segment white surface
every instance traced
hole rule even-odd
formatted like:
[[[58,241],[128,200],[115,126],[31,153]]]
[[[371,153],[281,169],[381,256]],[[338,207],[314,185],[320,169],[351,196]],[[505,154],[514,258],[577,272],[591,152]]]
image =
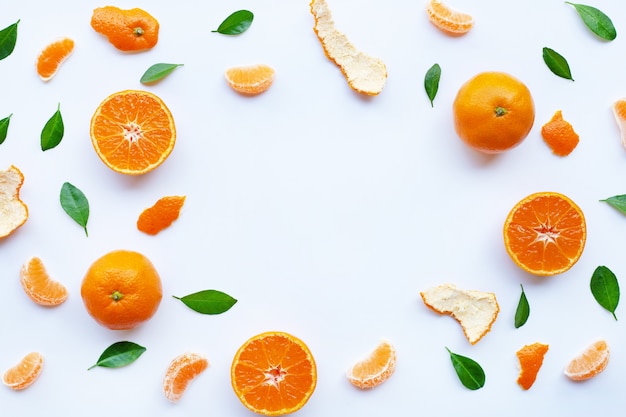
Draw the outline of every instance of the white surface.
[[[30,219],[19,231],[0,242],[0,369],[7,369],[32,349],[45,354],[45,368],[38,382],[23,393],[0,388],[0,410],[19,414],[148,415],[252,416],[231,392],[229,370],[234,351],[248,338],[266,330],[286,330],[306,341],[316,357],[319,375],[316,392],[298,416],[465,415],[596,415],[625,408],[623,373],[626,350],[624,320],[616,321],[593,300],[587,283],[597,265],[608,265],[622,280],[626,273],[623,252],[626,218],[597,200],[625,192],[626,156],[609,105],[626,93],[624,53],[626,6],[606,0],[592,2],[611,17],[619,32],[615,42],[602,42],[586,29],[572,7],[556,0],[515,2],[454,0],[448,3],[475,16],[476,27],[462,38],[448,38],[428,23],[424,1],[328,0],[338,28],[359,48],[386,61],[390,77],[381,95],[369,99],[352,92],[338,69],[324,55],[315,34],[307,0],[206,2],[119,1],[120,8],[143,7],[161,22],[159,45],[147,53],[120,54],[88,25],[92,9],[105,3],[26,0],[4,4],[0,27],[21,19],[16,52],[0,63],[0,117],[13,113],[7,141],[0,146],[0,169],[16,164],[26,176],[21,196],[30,208]],[[142,72],[157,61],[185,64],[151,90],[163,98],[175,116],[179,137],[171,157],[153,173],[136,178],[119,175],[102,165],[89,140],[89,119],[100,101],[117,90],[139,88]],[[538,280],[519,270],[505,254],[500,229],[510,208],[525,195],[542,190],[561,191],[579,204],[587,217],[588,239],[582,258],[567,274]],[[488,159],[466,148],[453,132],[450,108],[455,92],[466,79],[485,70],[506,70],[526,83],[535,97],[536,122],[528,138],[516,150]],[[113,332],[99,326],[86,314],[80,296],[80,282],[91,261],[117,247],[138,250],[153,260],[163,279],[164,299],[153,320],[130,332]],[[491,332],[471,347],[454,319],[429,312],[420,300],[418,291],[447,281],[461,287],[496,292],[502,311]],[[388,338],[398,349],[398,367],[391,379],[373,391],[360,392],[344,379],[345,370],[383,339]],[[54,310],[37,307],[24,295],[17,278],[22,262],[34,255],[41,257],[52,276],[70,288],[69,301]],[[162,376],[170,360],[188,349],[208,355],[212,366],[194,381],[178,404],[169,404],[161,392]],[[276,69],[276,80],[270,91],[253,99],[231,92],[222,77],[226,67],[264,62]],[[566,363],[594,340],[605,337],[613,351],[610,365],[602,375],[584,383],[572,383],[561,374]],[[136,231],[136,216],[163,195],[186,194],[182,218],[155,238]],[[558,108],[581,136],[579,147],[567,158],[554,157],[540,137],[540,128]],[[77,41],[74,53],[49,83],[40,82],[32,65],[40,48],[61,35]],[[228,312],[218,316],[200,316],[170,297],[210,288],[226,291],[240,301]],[[518,387],[516,349],[537,341],[551,345],[535,385],[527,393]],[[144,356],[127,368],[88,370],[106,346],[118,340],[131,340],[148,347]],[[61,209],[57,196],[65,180],[81,188],[90,200],[89,238]],[[480,361],[487,375],[485,388],[472,392],[460,386],[444,347]],[[60,103],[66,127],[63,143],[46,153],[39,149],[39,131]],[[250,30],[237,38],[211,33],[228,14],[244,7],[256,13]],[[540,53],[548,45],[568,58],[576,82],[555,77],[545,66]],[[433,109],[423,89],[423,74],[436,61],[444,71]],[[512,324],[522,283],[532,306],[529,322],[517,331]]]

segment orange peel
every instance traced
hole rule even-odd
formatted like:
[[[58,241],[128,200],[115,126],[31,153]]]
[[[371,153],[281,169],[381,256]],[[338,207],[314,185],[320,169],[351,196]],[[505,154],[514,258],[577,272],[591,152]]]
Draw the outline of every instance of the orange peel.
[[[554,154],[558,156],[567,156],[575,149],[579,142],[579,136],[575,131],[572,125],[562,117],[562,110],[557,110],[554,114],[551,120],[544,124],[541,129],[541,135]]]
[[[532,344],[524,346],[515,353],[519,361],[520,371],[517,382],[523,390],[529,390],[535,381],[538,373],[543,363],[543,359],[549,348],[549,345],[537,342]]]
[[[24,176],[18,168],[12,165],[6,171],[0,171],[0,238],[4,238],[10,234],[25,223],[28,218],[28,208],[24,202],[20,198],[20,190],[24,181]]]

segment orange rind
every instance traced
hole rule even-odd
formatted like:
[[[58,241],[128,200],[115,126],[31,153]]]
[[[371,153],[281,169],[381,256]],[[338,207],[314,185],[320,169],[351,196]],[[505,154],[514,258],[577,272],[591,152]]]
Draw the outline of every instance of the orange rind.
[[[579,142],[579,136],[575,131],[570,123],[562,118],[562,111],[557,109],[550,121],[543,125],[541,131],[541,135],[554,154],[558,156],[567,156],[575,149]]]
[[[543,363],[544,357],[549,348],[549,345],[537,342],[530,345],[526,345],[516,352],[519,361],[520,371],[517,382],[522,389],[529,390],[536,380],[539,371]]]
[[[394,373],[396,365],[396,349],[389,341],[382,341],[368,356],[358,361],[348,370],[346,375],[349,382],[353,385],[361,389],[371,389],[383,383]]]
[[[465,34],[471,30],[474,24],[474,18],[469,14],[457,10],[438,0],[430,0],[427,6],[427,12],[430,22],[436,27],[446,34],[453,36],[460,36]]]
[[[166,398],[173,403],[178,402],[186,390],[191,381],[208,368],[209,363],[206,357],[197,353],[185,353],[173,359],[168,367],[163,382],[163,390]]]
[[[152,206],[144,210],[139,216],[137,222],[137,229],[149,235],[155,235],[171,225],[174,221],[178,219],[186,198],[185,196],[166,196],[161,198]]]
[[[6,171],[0,171],[0,239],[9,235],[25,223],[28,218],[28,209],[26,205],[20,198],[20,190],[24,181],[24,177],[21,171],[16,166],[10,166]]]
[[[22,390],[27,388],[33,384],[37,380],[41,373],[44,359],[40,353],[36,352],[31,352],[25,356],[15,365],[6,371],[3,376],[3,384],[14,390]]]
[[[31,257],[22,267],[20,271],[20,281],[23,288],[28,297],[37,304],[50,307],[59,305],[66,301],[68,294],[66,287],[61,283],[51,279],[41,259],[37,257]]]
[[[124,9],[114,6],[105,6],[94,9],[90,23],[93,29],[97,32],[105,36],[112,45],[119,50],[126,52],[137,52],[151,49],[158,43],[159,29],[159,21],[146,11],[140,8]]]

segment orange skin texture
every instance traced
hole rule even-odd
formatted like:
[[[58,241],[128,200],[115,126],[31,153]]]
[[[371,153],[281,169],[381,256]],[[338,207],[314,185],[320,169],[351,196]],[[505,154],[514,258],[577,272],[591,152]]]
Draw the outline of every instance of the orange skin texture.
[[[508,74],[501,72],[483,72],[474,77],[461,86],[453,103],[453,113],[455,129],[458,135],[467,145],[480,152],[491,154],[499,153],[512,149],[521,143],[529,133],[535,120],[535,112],[534,101],[528,88],[518,79]]]
[[[543,363],[543,359],[549,348],[549,345],[536,342],[530,345],[526,345],[516,352],[520,365],[520,373],[518,377],[517,382],[523,390],[529,390],[536,380],[537,375]]]
[[[567,156],[575,149],[579,142],[579,135],[574,131],[573,127],[570,123],[563,119],[562,110],[556,111],[551,120],[542,126],[541,133],[544,140],[556,156]]]
[[[95,31],[107,37],[110,43],[118,49],[127,52],[133,52],[147,50],[152,48],[158,43],[159,25],[157,20],[147,12],[138,8],[124,10],[114,6],[106,6],[95,9],[92,14],[91,25]]]
[[[185,196],[167,196],[160,199],[151,207],[143,211],[138,218],[137,225],[138,230],[150,235],[155,235],[164,229],[170,226],[174,221],[178,219],[180,212],[185,201]]]

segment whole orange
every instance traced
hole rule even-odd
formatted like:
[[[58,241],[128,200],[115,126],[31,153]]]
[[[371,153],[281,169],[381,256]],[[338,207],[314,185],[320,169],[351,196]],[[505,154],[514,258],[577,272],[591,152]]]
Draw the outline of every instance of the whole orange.
[[[498,153],[511,149],[521,143],[529,133],[533,125],[535,117],[534,103],[530,92],[526,85],[518,79],[506,73],[500,72],[483,72],[475,76],[463,84],[459,90],[453,103],[454,126],[459,137],[469,146],[481,152],[493,154]]]
[[[83,279],[81,287],[81,295],[85,306],[89,314],[100,324],[110,329],[117,330],[131,329],[151,318],[156,313],[162,298],[162,289],[160,277],[150,260],[140,253],[126,250],[117,250],[108,253],[98,259],[91,265]]]

